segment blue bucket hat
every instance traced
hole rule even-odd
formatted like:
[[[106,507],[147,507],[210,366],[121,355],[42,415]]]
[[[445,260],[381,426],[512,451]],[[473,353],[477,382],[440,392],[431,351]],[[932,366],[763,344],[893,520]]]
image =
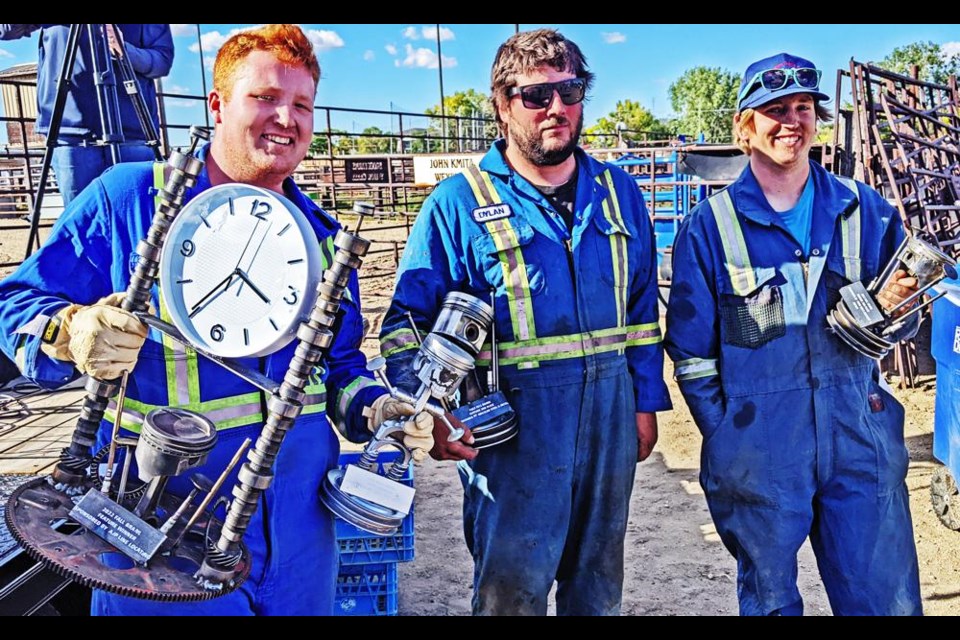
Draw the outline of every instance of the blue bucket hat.
[[[755,108],[779,97],[797,93],[809,93],[817,102],[829,100],[829,96],[819,91],[819,83],[822,74],[813,63],[808,60],[785,53],[780,53],[752,63],[746,70],[738,94],[738,112],[748,108]],[[784,70],[785,74],[778,74],[763,76],[766,71]],[[798,76],[796,70],[802,70],[809,70]],[[772,85],[777,88],[767,88]]]

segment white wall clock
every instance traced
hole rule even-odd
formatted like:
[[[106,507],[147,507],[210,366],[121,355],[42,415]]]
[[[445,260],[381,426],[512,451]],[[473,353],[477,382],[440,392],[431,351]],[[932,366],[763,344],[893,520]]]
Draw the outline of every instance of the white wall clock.
[[[161,255],[159,279],[161,293],[174,324],[192,344],[222,357],[238,358],[267,355],[284,347],[293,339],[300,323],[307,319],[313,308],[322,271],[321,255],[316,235],[303,213],[288,199],[272,191],[244,184],[223,184],[206,190],[185,205],[170,227]]]

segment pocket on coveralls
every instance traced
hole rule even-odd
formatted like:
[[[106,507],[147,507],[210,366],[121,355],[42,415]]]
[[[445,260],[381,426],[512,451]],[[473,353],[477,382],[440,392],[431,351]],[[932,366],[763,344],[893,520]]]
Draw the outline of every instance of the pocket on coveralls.
[[[640,262],[631,252],[634,246],[633,237],[629,229],[617,222],[608,220],[603,215],[595,215],[593,219],[594,225],[600,232],[594,243],[597,254],[597,267],[602,281],[605,285],[621,289],[626,288],[629,284],[631,267],[636,269]],[[580,243],[585,242],[586,231]]]
[[[867,405],[864,409],[866,422],[873,432],[876,447],[878,498],[884,498],[900,488],[906,477],[909,465],[909,453],[906,447],[904,437],[904,422],[905,412],[903,407],[892,394],[877,382],[871,381],[868,387]]]
[[[540,257],[533,249],[534,231],[530,225],[514,218],[511,229],[484,233],[474,236],[472,242],[475,252],[488,284],[497,290],[498,295],[505,295],[508,287],[522,287],[525,283],[532,296],[542,293],[545,287],[545,280]]]
[[[773,507],[777,507],[776,489],[771,472],[772,464],[771,446],[768,425],[759,415],[756,402],[749,397],[728,398],[723,418],[709,436],[705,436],[702,447],[700,480],[708,499],[731,503]]]
[[[755,287],[745,293],[721,292],[719,306],[721,325],[721,335],[724,344],[743,348],[756,349],[785,334],[786,330],[783,297],[779,286],[782,282],[782,277],[773,268],[755,269]]]

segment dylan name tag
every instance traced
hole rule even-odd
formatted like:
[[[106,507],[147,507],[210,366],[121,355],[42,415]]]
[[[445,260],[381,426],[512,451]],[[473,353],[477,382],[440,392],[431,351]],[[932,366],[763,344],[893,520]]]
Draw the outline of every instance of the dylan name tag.
[[[346,466],[340,489],[346,493],[401,513],[405,515],[409,513],[412,505],[415,489],[371,472],[365,470],[354,464],[350,464]]]
[[[513,215],[511,207],[507,204],[498,204],[477,208],[472,211],[472,215],[474,220],[479,223],[483,223],[491,221],[510,217]]]
[[[114,502],[95,489],[90,489],[87,493],[70,511],[70,516],[90,531],[110,544],[136,562],[145,565],[154,555],[166,538],[165,535],[128,510]]]

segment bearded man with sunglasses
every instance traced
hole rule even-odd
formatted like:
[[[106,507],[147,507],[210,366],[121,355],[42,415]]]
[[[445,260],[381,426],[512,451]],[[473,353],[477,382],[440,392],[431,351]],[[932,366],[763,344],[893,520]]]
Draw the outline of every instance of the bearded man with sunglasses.
[[[869,186],[831,175],[809,158],[818,120],[829,119],[819,87],[820,73],[810,61],[784,53],[752,63],[743,77],[733,129],[736,144],[749,155],[749,164],[733,185],[696,207],[682,224],[674,249],[673,279],[668,309],[666,350],[675,363],[675,377],[703,437],[700,478],[717,532],[738,564],[738,593],[741,615],[801,615],[804,607],[797,585],[797,552],[809,536],[834,615],[921,615],[917,558],[905,479],[909,460],[903,437],[904,412],[881,377],[876,362],[854,350],[827,329],[826,315],[840,301],[839,289],[855,281],[870,282],[890,262],[905,234],[896,210]],[[917,289],[917,282],[900,271],[878,297],[889,310]],[[894,338],[906,338],[918,329],[915,321]]]
[[[411,233],[400,267],[393,302],[383,321],[381,349],[388,362],[388,375],[402,386],[418,387],[408,367],[418,344],[407,318],[408,312],[421,332],[428,332],[448,291],[462,291],[486,300],[495,295],[501,388],[520,418],[518,436],[478,452],[470,435],[449,443],[446,428],[438,425],[432,456],[440,460],[469,460],[471,471],[463,470],[465,539],[475,561],[473,611],[479,615],[544,615],[554,580],[558,615],[617,615],[621,609],[624,539],[636,463],[649,456],[657,439],[656,411],[670,409],[670,399],[662,377],[663,352],[658,318],[655,249],[651,224],[637,186],[624,171],[593,159],[577,146],[583,122],[583,100],[593,80],[578,46],[554,30],[542,29],[513,35],[499,49],[492,70],[492,99],[502,136],[476,167],[442,182],[425,202]],[[481,381],[491,356],[488,346],[478,360]]]

